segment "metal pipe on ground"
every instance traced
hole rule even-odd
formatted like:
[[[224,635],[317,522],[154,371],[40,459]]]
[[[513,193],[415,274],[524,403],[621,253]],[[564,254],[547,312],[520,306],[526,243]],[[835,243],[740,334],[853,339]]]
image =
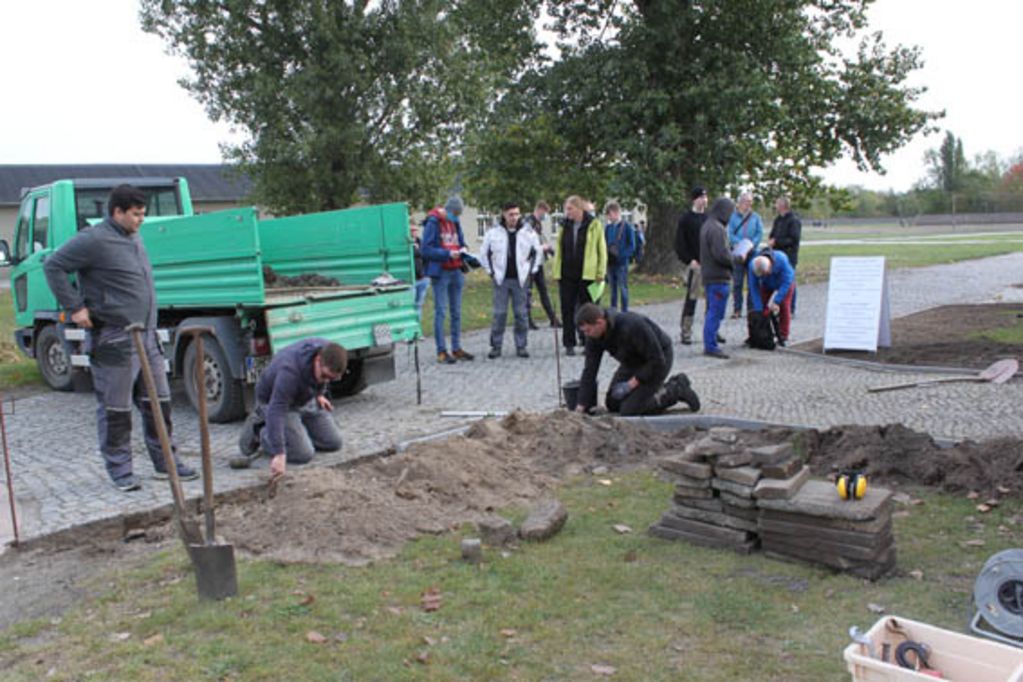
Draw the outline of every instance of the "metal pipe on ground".
[[[0,395],[0,439],[2,443],[4,460],[5,474],[9,500],[13,534],[14,539],[13,546],[17,547],[20,543],[19,531],[13,486],[12,471],[6,434],[6,430],[3,403],[3,397]]]

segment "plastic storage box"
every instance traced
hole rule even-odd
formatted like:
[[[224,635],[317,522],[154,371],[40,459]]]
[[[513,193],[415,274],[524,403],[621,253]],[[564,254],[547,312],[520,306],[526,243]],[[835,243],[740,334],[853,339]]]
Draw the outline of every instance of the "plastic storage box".
[[[907,634],[909,639],[931,647],[928,661],[931,667],[941,673],[941,679],[959,682],[1023,682],[1023,650],[1010,646],[947,630],[897,616],[887,616],[878,620],[865,635],[872,641],[874,653],[873,658],[864,644],[852,643],[844,649],[844,657],[854,682],[873,682],[934,681],[936,677],[899,666],[895,661],[895,648],[907,638],[887,630],[886,624],[893,619]],[[879,659],[885,642],[890,645],[891,654],[887,663]]]

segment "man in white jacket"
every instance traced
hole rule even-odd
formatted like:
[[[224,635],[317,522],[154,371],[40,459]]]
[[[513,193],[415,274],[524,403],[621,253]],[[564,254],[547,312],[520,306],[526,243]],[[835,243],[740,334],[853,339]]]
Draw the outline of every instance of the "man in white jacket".
[[[514,335],[517,357],[528,358],[527,343],[528,329],[527,296],[530,286],[530,278],[542,266],[543,258],[542,246],[534,230],[523,222],[519,205],[510,201],[503,206],[500,221],[485,233],[480,252],[480,262],[493,281],[493,320],[491,330],[491,349],[488,356],[491,360],[501,356],[507,316],[508,303],[511,298],[514,319]]]

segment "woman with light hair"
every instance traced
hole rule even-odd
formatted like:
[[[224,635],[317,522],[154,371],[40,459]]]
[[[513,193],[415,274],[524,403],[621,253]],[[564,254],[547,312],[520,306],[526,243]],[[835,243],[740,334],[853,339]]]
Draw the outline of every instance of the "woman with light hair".
[[[603,226],[591,211],[592,204],[579,196],[573,195],[565,200],[564,209],[565,217],[561,223],[552,265],[552,276],[558,284],[563,324],[563,344],[567,355],[575,355],[575,345],[581,345],[582,337],[577,334],[577,327],[573,322],[577,307],[581,304],[594,301],[589,288],[594,283],[603,283],[607,273],[607,249]]]

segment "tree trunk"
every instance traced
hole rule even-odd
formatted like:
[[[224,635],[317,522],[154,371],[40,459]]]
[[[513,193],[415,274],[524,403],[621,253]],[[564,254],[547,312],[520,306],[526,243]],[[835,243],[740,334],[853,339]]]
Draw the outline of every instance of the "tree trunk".
[[[639,273],[656,275],[679,275],[681,266],[674,249],[675,236],[679,218],[685,212],[677,204],[659,203],[650,206],[647,213],[646,243],[642,262],[639,267]]]

